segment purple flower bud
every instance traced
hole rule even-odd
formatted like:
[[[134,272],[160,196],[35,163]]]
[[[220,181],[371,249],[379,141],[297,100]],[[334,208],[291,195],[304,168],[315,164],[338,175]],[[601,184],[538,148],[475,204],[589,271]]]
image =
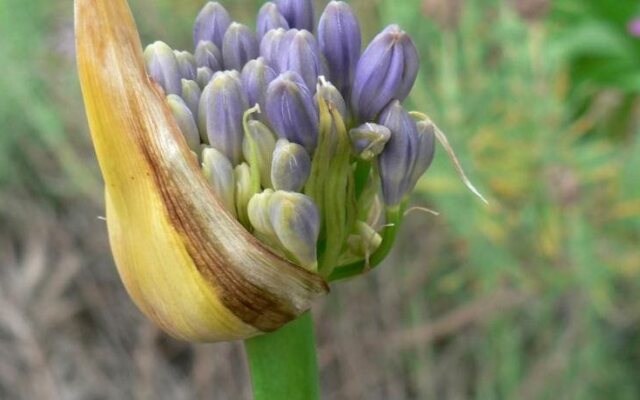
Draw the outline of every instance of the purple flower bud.
[[[296,143],[292,143],[285,139],[279,139],[276,144],[273,154],[271,169],[271,181],[275,190],[281,190],[295,192],[300,192],[306,183],[311,170],[311,158],[304,148]]]
[[[382,112],[378,122],[391,130],[391,136],[379,157],[379,170],[382,186],[382,190],[385,203],[389,206],[395,206],[399,204],[411,188],[411,175],[416,165],[418,146],[418,134],[416,124],[412,117],[405,111],[398,100],[393,100]]]
[[[182,133],[190,149],[194,151],[198,151],[200,146],[200,135],[193,115],[181,97],[172,94],[167,97],[167,102]]]
[[[214,192],[227,210],[235,217],[236,216],[235,195],[236,187],[234,169],[231,163],[224,154],[213,148],[209,147],[205,147],[202,153],[202,170],[209,183],[212,187]]]
[[[286,30],[290,29],[289,25],[284,17],[273,2],[266,2],[260,9],[257,18],[257,32],[258,40],[260,40],[271,30],[281,28]]]
[[[212,42],[220,49],[222,46],[224,36],[228,28],[232,21],[230,16],[226,9],[220,4],[217,2],[208,2],[199,13],[195,21],[193,33],[194,41],[194,46],[197,47],[200,41],[208,41]]]
[[[195,58],[192,54],[187,51],[180,51],[174,50],[174,54],[177,60],[178,66],[182,79],[193,80],[197,77],[197,66]]]
[[[196,63],[198,67],[206,67],[210,69],[214,72],[222,70],[222,54],[219,49],[214,43],[207,41],[201,41],[196,48],[195,57]]]
[[[255,34],[249,30],[247,26],[234,22],[229,27],[224,37],[222,51],[225,68],[229,70],[236,70],[240,71],[247,62],[258,57],[259,52],[258,43]]]
[[[419,116],[419,119],[416,124],[417,126],[418,140],[416,161],[411,176],[409,190],[413,190],[413,189],[420,178],[430,166],[433,161],[435,154],[435,125],[425,116]]]
[[[350,93],[355,68],[360,57],[361,45],[361,34],[359,22],[351,7],[343,1],[331,1],[327,6],[319,21],[318,30],[318,38],[321,49],[327,61],[330,81],[346,96]]]
[[[181,76],[177,60],[171,48],[163,42],[158,41],[147,46],[144,52],[145,65],[149,76],[163,88],[166,94],[181,94]]]
[[[242,160],[243,120],[243,114],[248,108],[247,100],[237,75],[227,72],[216,74],[208,85],[204,88],[200,102],[198,116],[198,124],[200,131],[206,133],[210,145],[223,153],[234,165],[238,165]]]
[[[276,191],[269,197],[269,217],[273,231],[276,235],[282,247],[298,261],[301,266],[313,270],[317,269],[317,244],[320,228],[320,217],[316,206],[310,198],[302,194],[282,191]]]
[[[314,24],[314,15],[313,0],[275,0],[278,9],[287,21],[290,28],[304,29],[310,32],[313,32]]]
[[[419,58],[417,50],[411,38],[396,25],[391,25],[375,37],[364,52],[357,65],[354,80],[351,96],[351,103],[356,114],[362,121],[373,120],[393,99],[404,100],[409,93],[416,79],[419,66]]]
[[[275,133],[280,137],[302,145],[312,155],[317,143],[319,118],[317,109],[311,93],[297,73],[293,72],[286,72],[274,80],[268,87],[266,103],[266,114]]]
[[[206,67],[201,67],[196,70],[198,71],[197,72],[196,81],[201,88],[204,88],[211,80],[214,74],[214,73],[210,68]]]
[[[198,111],[201,94],[202,92],[197,82],[190,80],[182,79],[182,98],[194,116],[195,120],[197,120]]]
[[[391,131],[385,126],[373,123],[366,123],[349,131],[349,135],[354,153],[361,159],[366,161],[370,161],[381,153],[391,136]]]
[[[261,57],[254,60],[249,61],[242,70],[241,77],[242,82],[250,107],[258,103],[263,110],[265,106],[266,95],[268,86],[277,76],[276,72],[268,66],[264,58]]]
[[[318,43],[315,37],[309,31],[303,30],[289,30],[282,42],[278,51],[279,63],[281,67],[281,71],[292,71],[298,73],[302,78],[309,89],[315,93],[318,77],[327,73],[327,68]]]
[[[275,63],[278,46],[280,42],[284,37],[287,30],[281,28],[268,31],[261,40],[260,45],[260,56],[264,58],[268,65],[278,72]]]
[[[344,122],[346,123],[348,119],[348,111],[345,100],[342,95],[335,86],[328,82],[320,76],[320,81],[317,86],[318,94],[324,99],[328,106],[328,107],[337,109],[341,116]]]

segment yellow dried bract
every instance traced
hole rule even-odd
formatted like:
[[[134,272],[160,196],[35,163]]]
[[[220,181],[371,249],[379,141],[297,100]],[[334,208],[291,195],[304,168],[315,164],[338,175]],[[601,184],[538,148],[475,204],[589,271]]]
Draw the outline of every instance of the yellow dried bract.
[[[125,0],[75,0],[75,16],[77,59],[81,85],[94,146],[105,182],[109,239],[118,270],[129,294],[140,309],[163,329],[175,337],[192,341],[215,341],[241,339],[276,329],[308,309],[312,301],[329,290],[322,278],[279,257],[263,246],[225,210],[208,185],[179,130],[160,88],[147,77],[142,57],[142,48],[131,12]]]

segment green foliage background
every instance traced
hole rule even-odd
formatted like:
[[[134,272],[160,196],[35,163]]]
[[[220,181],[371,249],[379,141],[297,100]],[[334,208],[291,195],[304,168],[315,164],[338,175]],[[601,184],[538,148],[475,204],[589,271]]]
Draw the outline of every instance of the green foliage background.
[[[423,59],[422,73],[408,103],[412,108],[429,113],[449,137],[471,177],[491,202],[487,208],[465,191],[442,150],[418,186],[414,204],[439,211],[440,217],[413,213],[393,257],[364,282],[344,283],[321,308],[321,346],[330,354],[338,345],[326,331],[333,324],[355,337],[337,357],[349,358],[352,347],[371,340],[382,361],[375,368],[392,370],[372,384],[358,374],[363,370],[327,356],[323,371],[323,390],[328,398],[379,398],[452,399],[640,399],[640,101],[640,39],[628,35],[627,24],[640,10],[636,1],[558,0],[542,15],[525,19],[513,5],[540,1],[352,0],[362,19],[366,41],[386,24],[396,22],[412,34]],[[45,220],[80,237],[97,228],[76,220],[101,210],[100,177],[91,151],[73,60],[72,4],[67,0],[0,0],[0,241],[20,253],[21,239]],[[189,48],[191,23],[202,1],[131,0],[144,42],[161,39],[178,48]],[[355,302],[383,314],[393,313],[392,322],[361,326]],[[251,22],[260,1],[225,1],[236,18]],[[108,251],[71,240],[88,263],[100,259],[109,264]],[[0,393],[14,393],[4,385],[0,375]],[[378,307],[379,298],[396,299]],[[0,263],[11,263],[0,250]],[[369,319],[389,318],[371,313]]]

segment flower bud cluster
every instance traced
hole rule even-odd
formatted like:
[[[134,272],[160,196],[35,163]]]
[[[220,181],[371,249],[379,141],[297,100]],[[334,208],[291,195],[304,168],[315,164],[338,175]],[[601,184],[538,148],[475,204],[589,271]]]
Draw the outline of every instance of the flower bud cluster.
[[[277,252],[304,267],[327,275],[342,262],[367,258],[384,244],[380,233],[385,222],[381,217],[370,218],[375,204],[398,211],[419,179],[430,165],[434,154],[434,126],[421,114],[407,112],[402,104],[416,81],[419,64],[418,51],[408,34],[393,24],[378,34],[363,51],[359,21],[351,7],[343,1],[330,1],[316,23],[313,0],[274,0],[263,5],[258,12],[255,32],[246,25],[233,21],[228,11],[218,2],[208,2],[196,18],[193,31],[194,51],[175,51],[161,41],[149,45],[144,52],[148,75],[164,90],[170,108],[187,144],[198,157],[203,172],[222,205],[249,230]]]

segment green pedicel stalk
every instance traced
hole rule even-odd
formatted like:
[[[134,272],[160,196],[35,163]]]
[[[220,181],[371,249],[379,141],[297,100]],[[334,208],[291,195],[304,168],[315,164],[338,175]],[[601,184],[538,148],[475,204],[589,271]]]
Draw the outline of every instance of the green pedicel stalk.
[[[319,400],[319,384],[313,319],[311,313],[307,312],[302,316],[274,332],[244,341],[250,369],[254,396],[254,400]]]

